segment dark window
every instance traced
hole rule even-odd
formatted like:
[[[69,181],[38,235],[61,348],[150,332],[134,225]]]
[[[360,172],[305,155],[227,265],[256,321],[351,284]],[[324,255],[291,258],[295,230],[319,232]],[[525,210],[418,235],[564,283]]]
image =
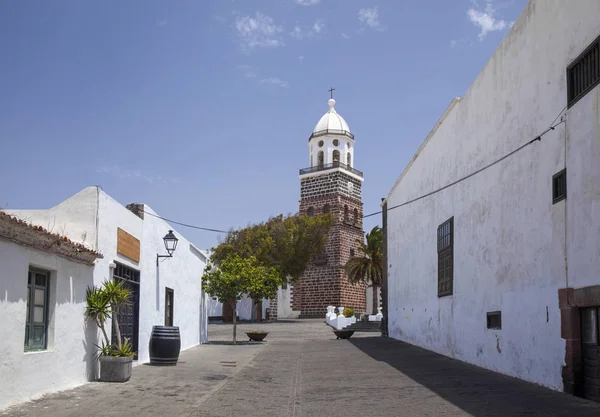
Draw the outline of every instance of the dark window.
[[[496,311],[494,312],[488,312],[487,315],[487,328],[490,329],[496,329],[500,330],[502,328],[501,323],[501,313],[500,311]]]
[[[28,284],[25,335],[25,340],[24,347],[25,351],[30,351],[43,350],[47,349],[48,308],[50,277],[49,272],[35,269],[30,269],[28,273]]]
[[[314,208],[312,206],[307,209],[307,215],[310,216],[314,216]]]
[[[166,287],[165,290],[165,326],[173,326],[174,299],[174,290]]]
[[[140,271],[132,269],[122,264],[117,263],[113,273],[113,276],[120,279],[134,283],[140,283]]]
[[[345,205],[344,208],[344,220],[345,222],[349,222],[349,209],[347,205]]]
[[[353,257],[355,256],[355,250],[356,249],[352,248],[350,250],[350,256]]]
[[[329,204],[325,204],[323,207],[323,213],[326,214],[330,212],[330,206]]]
[[[567,188],[566,175],[566,169],[564,169],[553,176],[552,183],[552,192],[553,204],[554,204],[562,200],[566,199]]]
[[[340,159],[340,151],[338,150],[334,150],[333,153],[333,163],[339,165]]]
[[[313,260],[313,264],[318,266],[322,266],[327,264],[327,256],[326,252],[324,252],[320,254],[315,256]]]
[[[323,151],[319,151],[318,154],[318,166],[321,168],[325,167],[324,166],[324,153]]]
[[[359,225],[359,220],[360,220],[358,216],[358,209],[356,208],[354,208],[354,225]]]
[[[347,154],[347,164],[350,168],[352,165],[352,159],[351,154],[349,151]]]
[[[570,107],[597,85],[600,83],[600,36],[577,58],[571,63],[567,69],[567,84],[568,106]]]
[[[448,296],[453,294],[453,218],[451,218],[438,227],[437,232],[438,269],[438,297]]]

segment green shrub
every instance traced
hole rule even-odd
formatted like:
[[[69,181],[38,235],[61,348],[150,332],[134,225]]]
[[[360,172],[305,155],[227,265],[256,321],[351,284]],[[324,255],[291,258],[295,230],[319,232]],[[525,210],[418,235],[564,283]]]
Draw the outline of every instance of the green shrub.
[[[354,316],[354,309],[352,308],[344,308],[343,313],[344,317],[349,318]]]

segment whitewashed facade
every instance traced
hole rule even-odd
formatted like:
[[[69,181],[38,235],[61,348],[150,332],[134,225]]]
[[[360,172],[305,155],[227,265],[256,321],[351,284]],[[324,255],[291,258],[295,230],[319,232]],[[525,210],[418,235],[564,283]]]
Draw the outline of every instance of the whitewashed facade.
[[[94,264],[97,254],[66,241],[61,236],[38,230],[0,212],[0,335],[0,409],[44,393],[72,387],[86,382],[94,371],[93,344],[96,340],[96,330],[87,328],[84,316],[86,287],[93,285]]]
[[[463,97],[454,99],[391,190],[382,207],[389,209],[384,219],[387,261],[387,304],[384,311],[390,336],[476,365],[559,390],[573,392],[586,365],[581,356],[580,318],[600,301],[600,162],[600,86],[592,83],[578,98],[568,97],[574,89],[568,68],[600,35],[600,1],[531,0],[506,37]],[[452,218],[452,278],[450,294],[438,296],[438,227]],[[495,161],[538,136],[552,124],[564,120],[562,124],[522,150],[474,176],[433,195],[398,208],[392,208],[447,185]],[[554,175],[567,168],[567,199],[553,201]],[[587,65],[600,59],[600,47]],[[501,325],[493,322],[500,311]]]
[[[156,213],[146,205],[137,204],[130,210],[117,202],[99,188],[94,186],[86,188],[53,208],[45,210],[6,210],[11,214],[35,225],[59,232],[71,239],[103,254],[104,258],[97,261],[93,271],[93,277],[86,284],[100,286],[104,280],[115,276],[126,278],[139,297],[134,314],[137,318],[133,324],[131,333],[138,355],[134,365],[149,361],[148,344],[153,325],[165,325],[165,307],[167,292],[173,293],[173,325],[180,327],[181,349],[184,350],[207,341],[208,298],[201,289],[201,278],[207,261],[205,253],[197,248],[175,229],[174,233],[179,240],[176,250],[171,258],[161,258],[157,266],[157,254],[166,255],[163,237],[173,228],[166,222],[156,217]],[[81,316],[72,315],[72,328],[80,346],[85,335],[82,329]]]

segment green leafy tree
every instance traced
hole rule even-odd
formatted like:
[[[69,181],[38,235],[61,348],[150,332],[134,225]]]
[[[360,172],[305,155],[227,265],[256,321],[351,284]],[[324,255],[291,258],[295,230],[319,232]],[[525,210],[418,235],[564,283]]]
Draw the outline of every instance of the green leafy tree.
[[[349,282],[354,283],[360,283],[364,282],[373,287],[373,314],[377,313],[378,300],[377,291],[381,286],[383,282],[383,231],[379,226],[375,226],[370,233],[366,233],[366,243],[358,239],[356,241],[359,246],[356,256],[351,257],[346,263],[345,268]]]
[[[100,352],[101,355],[123,356],[134,356],[130,344],[126,339],[124,343],[121,336],[118,314],[121,308],[129,304],[130,290],[124,287],[124,281],[118,280],[105,280],[100,288],[96,286],[86,289],[86,299],[87,303],[86,312],[86,316],[94,321],[101,330],[104,338]],[[116,338],[116,344],[111,344],[105,328],[106,320],[112,318],[112,323],[115,330]]]
[[[301,276],[314,256],[319,254],[324,250],[332,220],[331,213],[318,216],[297,215],[285,217],[281,215],[270,218],[267,222],[260,223],[238,230],[230,231],[223,242],[213,249],[211,260],[218,266],[231,255],[237,255],[243,258],[254,257],[258,264],[276,269],[282,282],[293,282]]]
[[[231,254],[225,258],[220,260],[218,267],[213,267],[210,263],[206,268],[202,280],[203,290],[221,303],[229,303],[233,311],[233,343],[236,344],[237,320],[236,303],[246,294],[254,299],[273,298],[276,294],[278,288],[282,283],[279,273],[275,268],[259,264],[254,256],[244,258],[236,254]]]

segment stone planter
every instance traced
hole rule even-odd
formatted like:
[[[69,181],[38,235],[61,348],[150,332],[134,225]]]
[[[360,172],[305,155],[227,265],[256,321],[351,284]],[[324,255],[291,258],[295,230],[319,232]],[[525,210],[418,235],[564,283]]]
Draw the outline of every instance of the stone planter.
[[[269,334],[266,332],[246,332],[247,336],[248,336],[250,341],[261,341]]]
[[[353,335],[354,331],[355,330],[334,330],[334,332],[337,337],[337,339],[348,339]]]
[[[123,357],[101,356],[99,357],[100,364],[100,381],[105,382],[125,382],[129,380],[131,376],[132,365],[133,357]]]

